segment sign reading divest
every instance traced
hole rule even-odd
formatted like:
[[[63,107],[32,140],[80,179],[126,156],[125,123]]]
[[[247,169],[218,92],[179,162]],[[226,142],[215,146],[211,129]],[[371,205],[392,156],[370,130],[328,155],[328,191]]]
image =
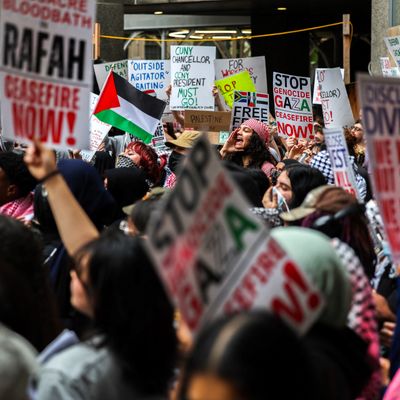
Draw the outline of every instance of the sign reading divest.
[[[170,60],[128,60],[128,79],[130,83],[138,89],[149,94],[155,94],[156,97],[168,103],[169,103],[169,99],[166,93],[166,90],[170,82]],[[164,112],[168,112],[167,108]]]
[[[232,130],[240,126],[245,120],[253,118],[263,122],[268,125],[269,123],[269,98],[268,94],[264,93],[258,93],[235,91],[234,102],[232,112],[231,128]]]
[[[100,90],[101,90],[105,82],[110,71],[111,70],[126,79],[128,78],[128,60],[122,60],[120,61],[112,62],[108,63],[96,64],[93,66],[94,68],[96,79]]]
[[[347,145],[342,128],[331,128],[329,129],[324,129],[324,138],[330,158],[335,181],[335,185],[341,187],[348,192],[359,199],[360,197],[358,192],[353,168],[350,162]]]
[[[229,59],[216,59],[214,63],[215,67],[215,74],[216,80],[222,79],[234,74],[247,70],[255,86],[255,91],[262,93],[268,93],[266,73],[266,65],[264,56],[257,57]]]
[[[170,110],[177,110],[193,109],[214,111],[214,98],[212,92],[214,77],[214,63],[216,51],[215,47],[209,46],[171,46],[171,75],[172,91],[170,103]]]
[[[274,72],[273,77],[273,86],[275,110],[275,117],[277,122],[278,134],[285,137],[306,138],[313,139],[313,121],[310,84],[310,78],[295,76]]]
[[[206,138],[202,136],[196,143],[182,170],[175,188],[166,200],[160,213],[152,217],[147,232],[148,239],[146,243],[150,256],[154,259],[168,292],[179,308],[189,328],[194,331],[198,328],[207,312],[206,318],[212,318],[219,313],[227,313],[240,309],[248,309],[258,306],[273,310],[285,318],[285,314],[289,317],[291,306],[304,303],[297,301],[298,296],[285,295],[285,278],[280,279],[281,283],[276,286],[270,299],[264,302],[267,296],[265,286],[273,270],[280,276],[286,274],[286,269],[291,268],[306,281],[305,277],[274,241],[268,238],[268,230],[248,210],[248,205],[233,182],[222,167],[218,159]],[[318,308],[320,297],[317,296],[317,306],[310,313],[304,312],[297,320],[297,328],[301,327]],[[272,285],[267,288],[272,291]]]
[[[390,78],[374,78],[364,75],[358,75],[359,96],[362,106],[363,124],[366,134],[369,158],[372,170],[374,193],[378,203],[392,253],[394,263],[400,263],[400,176],[399,172],[400,164],[400,84],[399,80]]]
[[[341,73],[340,68],[331,68],[329,69],[319,69],[317,73],[317,81],[319,86],[322,109],[323,113],[324,123],[327,128],[351,126],[354,122],[354,119],[349,101]]]
[[[92,81],[91,51],[92,31],[95,3],[91,0],[85,0],[70,3],[67,9],[64,4],[56,2],[11,1],[1,0],[0,27],[0,85],[3,116],[3,136],[21,142],[29,142],[34,138],[54,148],[89,148],[89,97]]]
[[[256,91],[254,83],[251,78],[249,73],[247,70],[227,77],[220,80],[215,81],[215,85],[216,85],[220,93],[229,107],[232,108],[234,99],[234,92],[239,90],[241,91],[254,92]]]

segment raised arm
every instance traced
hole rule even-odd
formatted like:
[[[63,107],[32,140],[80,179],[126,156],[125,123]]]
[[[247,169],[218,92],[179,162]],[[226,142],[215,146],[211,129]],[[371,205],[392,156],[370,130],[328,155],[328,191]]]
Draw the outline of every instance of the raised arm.
[[[94,225],[75,198],[71,192],[64,179],[57,169],[54,152],[48,149],[38,142],[28,148],[25,157],[25,162],[31,173],[34,177],[43,183],[48,194],[48,200],[62,240],[69,254],[72,256],[84,245],[90,241],[98,237],[99,233]]]

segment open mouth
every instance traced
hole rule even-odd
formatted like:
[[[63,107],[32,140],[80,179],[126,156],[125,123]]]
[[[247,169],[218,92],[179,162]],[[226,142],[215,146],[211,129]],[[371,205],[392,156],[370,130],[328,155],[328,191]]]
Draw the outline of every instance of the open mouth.
[[[236,137],[235,145],[241,144],[239,145],[243,144],[243,138],[241,134],[238,134]]]

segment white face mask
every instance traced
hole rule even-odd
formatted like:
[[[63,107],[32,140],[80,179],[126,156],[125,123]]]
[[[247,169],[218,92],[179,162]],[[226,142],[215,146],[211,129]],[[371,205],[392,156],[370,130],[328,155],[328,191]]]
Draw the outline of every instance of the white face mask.
[[[284,197],[279,190],[275,187],[273,187],[272,192],[273,190],[273,195],[276,194],[278,199],[278,208],[284,211],[289,211],[289,207]]]

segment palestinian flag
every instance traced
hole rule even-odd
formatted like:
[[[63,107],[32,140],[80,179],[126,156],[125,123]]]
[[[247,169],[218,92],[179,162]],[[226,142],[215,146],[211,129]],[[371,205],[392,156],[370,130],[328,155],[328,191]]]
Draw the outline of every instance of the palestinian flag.
[[[150,143],[156,130],[166,105],[165,102],[138,90],[125,79],[114,72],[110,71],[99,97],[98,101],[93,113],[100,121],[104,122],[131,134],[142,140],[146,143]]]

